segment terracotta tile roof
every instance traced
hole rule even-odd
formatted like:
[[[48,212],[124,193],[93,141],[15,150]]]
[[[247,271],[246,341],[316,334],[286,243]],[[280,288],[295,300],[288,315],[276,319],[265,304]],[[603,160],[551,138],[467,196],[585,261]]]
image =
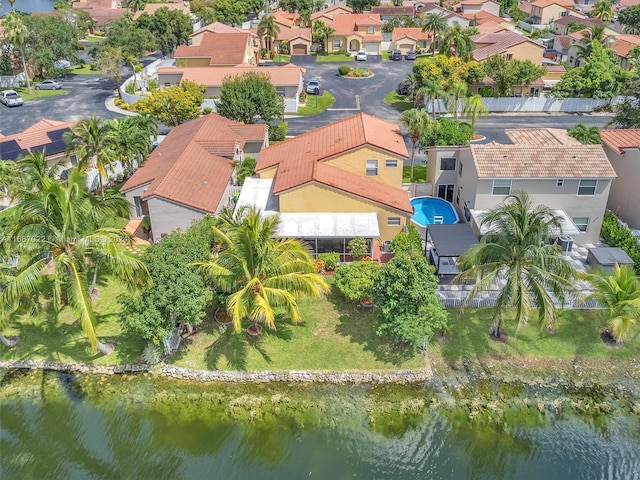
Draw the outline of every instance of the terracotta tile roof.
[[[494,15],[486,11],[482,10],[474,13],[464,13],[461,15],[470,20],[476,20],[479,26],[483,24],[483,23],[492,22],[499,24],[506,21],[504,19],[498,16]]]
[[[144,10],[140,10],[136,12],[133,17],[135,21],[137,19],[144,13],[146,13],[152,17],[158,10],[162,8],[166,8],[170,10],[176,10],[180,11],[185,14],[190,15],[190,10],[188,4],[181,2],[172,2],[168,3],[146,3]]]
[[[603,129],[601,132],[602,141],[611,148],[622,154],[627,149],[640,149],[640,129]]]
[[[619,11],[619,10],[640,4],[640,0],[619,0],[615,8]]]
[[[240,33],[243,31],[238,28],[230,26],[220,22],[214,22],[204,26],[192,33],[190,37],[196,36],[202,33],[208,32],[213,33]]]
[[[579,141],[569,136],[566,130],[553,128],[526,128],[524,129],[504,129],[505,133],[509,139],[514,144],[522,144],[543,146],[548,145],[574,145],[578,146],[582,145]]]
[[[20,149],[30,152],[36,147],[45,147],[49,154],[58,154],[65,149],[66,145],[54,144],[56,140],[51,138],[48,133],[71,129],[75,125],[76,121],[70,122],[65,122],[47,119],[43,119],[19,133],[8,135],[0,135],[0,142],[4,143],[12,141],[16,142]],[[56,135],[56,139],[61,138],[60,135]],[[52,153],[54,147],[57,151]]]
[[[368,145],[390,152],[403,157],[409,157],[406,145],[397,125],[367,114],[361,113],[310,131],[276,145],[268,147],[262,151],[256,167],[256,172],[276,166],[285,161],[300,164],[300,168],[312,168],[305,166],[328,159],[340,154]]]
[[[371,6],[371,14],[388,15],[395,15],[412,16],[415,14],[415,10],[413,6]]]
[[[616,37],[614,42],[608,47],[612,49],[616,52],[618,56],[626,58],[631,50],[636,46],[640,44],[640,36],[636,35],[621,35]]]
[[[311,28],[293,28],[281,27],[280,31],[278,34],[278,40],[288,40],[288,41],[300,38],[307,40],[311,42],[312,37]]]
[[[566,26],[570,23],[582,24],[586,26],[591,25],[604,25],[603,22],[598,19],[589,17],[585,18],[581,18],[573,15],[570,15],[562,17],[555,19],[551,22],[562,26]]]
[[[264,67],[245,65],[230,67],[187,67],[183,68],[171,67],[160,67],[157,71],[158,75],[175,74],[182,73],[181,82],[186,81],[194,82],[199,85],[204,85],[210,87],[214,87],[221,86],[225,78],[228,76],[234,77],[249,72],[263,73],[269,76],[274,86],[285,86],[298,85],[305,70],[301,67],[291,64],[286,65],[288,66]]]
[[[601,145],[559,146],[554,145],[540,146],[517,144],[519,145],[504,145],[493,143],[484,145],[471,145],[470,147],[477,173],[479,178],[615,178],[616,174],[609,162]]]
[[[282,11],[279,11],[272,14],[275,23],[282,26],[290,28],[294,26],[299,19],[300,18],[299,14],[295,13],[291,13]]]
[[[470,37],[475,46],[473,53],[474,60],[479,61],[483,61],[493,55],[505,52],[509,48],[527,42],[534,46],[544,50],[544,46],[530,40],[523,36],[508,30],[500,32],[474,35]]]
[[[335,30],[333,34],[335,36],[347,36],[356,34],[362,37],[371,36],[364,32],[357,32],[359,26],[382,26],[383,23],[378,14],[343,14],[334,16],[330,22],[325,22]]]
[[[429,32],[423,32],[421,28],[417,27],[398,27],[393,29],[392,36],[392,40],[396,41],[400,40],[404,38],[409,38],[416,41],[423,40],[429,40],[431,37]]]
[[[217,207],[232,173],[232,160],[237,148],[242,149],[246,141],[264,140],[267,129],[267,125],[244,125],[212,113],[178,126],[171,130],[163,142],[153,151],[142,165],[127,181],[120,190],[124,192],[149,184],[142,198],[147,199],[153,196],[157,196],[204,211],[213,213]],[[258,136],[258,130],[262,130],[262,135]]]
[[[492,33],[496,33],[501,32],[507,30],[506,28],[493,21],[484,22],[477,25],[476,27],[480,34]]]
[[[312,21],[320,18],[321,17],[328,18],[330,19],[337,15],[344,14],[348,14],[353,13],[352,8],[345,5],[336,5],[329,8],[323,9],[311,14],[310,18]]]
[[[530,16],[532,11],[532,5],[530,2],[526,1],[520,1],[522,2],[518,2],[518,7],[525,15]]]
[[[567,35],[556,35],[555,38],[563,49],[564,49],[568,48],[571,44],[571,37]]]
[[[557,5],[562,7],[571,8],[575,6],[575,2],[570,2],[563,0],[537,0],[533,2],[532,1],[532,5],[540,8],[545,8],[551,5]]]
[[[240,32],[236,33],[204,33],[200,45],[196,46],[189,46],[181,45],[177,47],[174,56],[177,61],[182,58],[210,58],[210,65],[236,65],[244,63],[248,46],[251,42],[252,36],[250,32]]]
[[[565,66],[561,65],[547,65],[549,66],[545,66],[547,73],[564,73],[567,71],[566,70]]]
[[[492,3],[497,4],[499,3],[493,0],[463,0],[457,5],[483,5],[486,3]]]

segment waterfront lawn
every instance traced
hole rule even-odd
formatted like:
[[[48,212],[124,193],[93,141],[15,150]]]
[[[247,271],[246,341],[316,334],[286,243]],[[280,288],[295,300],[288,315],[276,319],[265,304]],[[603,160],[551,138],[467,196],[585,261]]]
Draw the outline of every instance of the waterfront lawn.
[[[406,97],[399,94],[394,90],[387,94],[384,98],[384,103],[389,105],[401,112],[414,108],[414,104],[412,102],[408,101]]]
[[[426,182],[427,169],[427,165],[414,165],[414,183]],[[403,166],[403,183],[410,183],[410,171],[411,170],[410,166]]]
[[[145,342],[132,336],[125,335],[122,328],[120,313],[121,309],[116,297],[125,291],[125,286],[114,280],[108,280],[104,283],[98,283],[97,287],[101,292],[94,304],[94,311],[96,315],[96,329],[99,340],[103,342],[112,341],[116,343],[118,349],[109,356],[91,353],[89,343],[80,327],[77,315],[68,305],[56,313],[51,301],[42,302],[42,310],[32,315],[27,314],[10,316],[6,323],[10,326],[3,331],[5,336],[18,335],[21,343],[11,349],[0,345],[0,360],[40,359],[64,362],[84,362],[100,364],[116,364],[137,363],[144,347]],[[53,281],[45,283],[43,298],[51,299]]]
[[[299,116],[309,116],[318,114],[332,107],[336,100],[334,96],[326,90],[322,95],[318,96],[312,95],[307,95],[305,106],[299,107],[297,113]]]
[[[451,310],[451,338],[444,343],[435,342],[433,350],[446,359],[456,359],[466,357],[533,357],[548,359],[569,359],[577,357],[595,359],[630,359],[640,357],[640,325],[637,324],[630,329],[624,346],[617,348],[611,348],[604,345],[599,336],[605,327],[606,319],[604,311],[590,310],[563,310],[559,317],[559,329],[554,335],[540,330],[537,323],[536,312],[532,312],[529,324],[520,332],[515,332],[515,323],[507,318],[504,324],[509,338],[506,343],[495,342],[489,338],[487,333],[493,314],[492,309],[467,309],[462,313],[458,310]]]

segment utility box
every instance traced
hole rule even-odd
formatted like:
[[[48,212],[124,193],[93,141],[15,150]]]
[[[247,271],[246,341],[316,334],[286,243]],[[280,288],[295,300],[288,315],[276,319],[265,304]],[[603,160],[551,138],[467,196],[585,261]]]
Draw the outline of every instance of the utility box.
[[[618,247],[598,247],[594,248],[590,248],[588,252],[587,261],[588,265],[599,268],[606,271],[612,271],[616,262],[620,265],[629,265],[633,267],[634,263],[630,256],[625,251]]]

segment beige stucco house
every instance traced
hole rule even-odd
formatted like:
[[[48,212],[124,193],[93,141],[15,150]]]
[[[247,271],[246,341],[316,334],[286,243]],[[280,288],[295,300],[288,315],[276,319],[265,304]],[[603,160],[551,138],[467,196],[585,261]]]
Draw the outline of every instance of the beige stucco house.
[[[640,229],[640,129],[625,129],[623,130],[601,130],[601,136],[605,152],[617,175],[612,185],[607,205],[622,221],[627,222],[632,229]]]
[[[508,60],[529,60],[536,65],[542,65],[542,60],[545,48],[544,46],[529,39],[524,36],[508,30],[498,32],[474,35],[470,37],[474,45],[473,56],[474,60],[481,62],[492,56],[497,54],[502,55]]]
[[[453,7],[455,11],[464,15],[465,16],[476,14],[483,11],[499,17],[500,13],[500,4],[493,0],[464,0]]]
[[[333,123],[313,130],[263,150],[256,165],[257,179],[247,179],[237,205],[252,205],[263,211],[265,215],[280,213],[281,219],[280,236],[299,238],[307,242],[315,253],[338,252],[346,259],[348,241],[355,237],[365,238],[369,243],[373,258],[380,258],[383,246],[402,230],[413,210],[407,193],[402,187],[402,165],[408,154],[403,137],[396,125],[363,113]]]
[[[400,50],[404,54],[410,51],[415,51],[419,49],[425,51],[430,48],[431,42],[430,43],[431,36],[429,32],[423,32],[420,27],[402,28],[404,27],[396,27],[392,33],[392,38],[390,50]]]
[[[612,183],[617,176],[601,145],[583,145],[567,136],[566,131],[555,129],[517,129],[505,131],[513,144],[498,144],[494,142],[488,144],[457,147],[435,147],[428,149],[428,182],[432,184],[435,195],[453,203],[462,218],[471,223],[476,233],[481,234],[479,224],[483,212],[500,204],[508,194],[518,191],[526,191],[535,203],[549,206],[563,218],[563,233],[573,236],[574,241],[580,244],[597,242]]]
[[[139,219],[148,214],[151,223],[152,237],[154,242],[176,229],[187,229],[192,223],[208,214],[214,214],[230,204],[235,183],[234,162],[241,160],[246,156],[258,157],[262,149],[268,145],[267,125],[261,124],[247,125],[233,121],[212,113],[173,128],[164,140],[125,183],[120,190],[134,207],[130,217]]]
[[[334,29],[333,34],[329,36],[329,41],[327,47],[328,52],[341,51],[353,53],[363,50],[368,54],[377,55],[381,54],[382,30],[383,23],[378,14],[337,14],[330,20],[324,18],[320,19],[328,26]]]
[[[174,56],[177,67],[235,66],[241,64],[256,64],[258,60],[257,40],[252,33],[243,31],[219,33],[204,30],[196,35],[191,37],[192,45],[182,45],[177,47]]]
[[[537,0],[530,3],[531,7],[530,21],[534,24],[545,25],[550,25],[554,20],[567,15],[572,11],[575,6],[574,2],[563,0]]]

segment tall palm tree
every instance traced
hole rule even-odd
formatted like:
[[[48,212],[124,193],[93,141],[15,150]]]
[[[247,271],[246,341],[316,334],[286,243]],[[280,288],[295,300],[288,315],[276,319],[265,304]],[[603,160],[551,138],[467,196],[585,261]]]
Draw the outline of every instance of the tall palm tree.
[[[146,5],[146,0],[125,0],[125,5],[130,11],[134,13],[139,11],[144,10],[144,9]]]
[[[51,164],[46,161],[46,149],[39,151],[33,151],[21,158],[16,163],[17,171],[20,177],[17,188],[22,188],[30,191],[34,190],[40,190],[45,179],[53,180],[57,178],[64,164],[64,160],[60,160]]]
[[[92,115],[91,117],[80,120],[70,131],[65,133],[63,137],[67,145],[67,152],[75,151],[78,155],[78,166],[80,170],[85,171],[91,167],[95,167],[98,171],[99,184],[102,197],[104,198],[104,188],[103,179],[108,179],[108,169],[116,159],[116,155],[111,147],[112,143],[111,138],[113,134],[112,124]]]
[[[45,274],[43,270],[48,260],[54,263],[54,282],[53,297],[54,305],[60,305],[64,293],[79,317],[81,326],[93,349],[106,354],[113,350],[113,346],[99,342],[95,330],[95,316],[91,303],[89,286],[87,277],[90,266],[106,265],[129,286],[148,281],[148,273],[144,264],[126,249],[132,239],[131,235],[121,229],[104,227],[107,221],[118,215],[126,215],[130,206],[124,197],[116,194],[101,198],[92,195],[87,191],[85,175],[76,168],[72,168],[65,182],[54,181],[48,178],[43,179],[41,189],[36,191],[22,190],[15,207],[4,211],[12,225],[7,236],[7,240],[26,267],[10,283],[3,291],[2,305],[10,305],[20,300],[21,296],[40,287]]]
[[[18,51],[23,68],[23,72],[25,76],[28,92],[30,95],[32,92],[24,49],[29,32],[26,26],[23,22],[20,16],[13,8],[13,2],[12,4],[12,11],[6,14],[3,18],[3,28],[8,42]]]
[[[586,29],[581,32],[581,40],[575,47],[577,51],[576,56],[577,59],[587,59],[590,57],[593,50],[593,42],[599,42],[603,47],[612,42],[611,38],[605,36],[605,26],[593,25],[590,28]]]
[[[299,241],[292,239],[274,238],[279,221],[277,214],[263,219],[257,209],[240,210],[232,219],[223,220],[221,228],[214,227],[214,232],[221,242],[221,252],[215,252],[210,262],[195,264],[209,273],[217,287],[229,294],[226,305],[228,313],[233,319],[236,331],[240,331],[243,319],[250,320],[255,330],[258,321],[265,324],[274,330],[276,313],[282,310],[295,323],[301,320],[296,299],[302,296],[319,296],[328,291],[329,287],[323,278],[316,273],[313,259]]]
[[[475,130],[476,123],[480,117],[488,115],[488,109],[482,101],[481,95],[477,94],[471,96],[464,99],[462,111],[464,117],[470,119],[471,125]]]
[[[111,121],[111,129],[112,135],[109,136],[109,148],[113,151],[115,156],[127,171],[131,171],[139,165],[143,159],[151,152],[153,144],[150,133],[139,119],[140,117],[127,116],[121,119],[115,119]]]
[[[424,32],[428,31],[432,33],[431,44],[430,46],[432,54],[435,54],[435,45],[439,36],[448,29],[448,25],[446,19],[444,15],[440,13],[432,13],[425,16],[423,24],[422,31]]]
[[[597,126],[591,126],[589,127],[582,123],[578,123],[578,124],[571,128],[567,130],[568,135],[574,138],[579,141],[583,144],[587,145],[594,144],[601,144],[601,140],[600,131]]]
[[[267,49],[267,41],[272,53],[275,53],[275,43],[278,35],[280,31],[280,26],[276,23],[273,15],[265,15],[258,24],[257,33],[258,37],[264,40],[264,48]]]
[[[442,78],[430,77],[423,82],[423,86],[419,90],[419,92],[424,93],[428,97],[431,104],[432,116],[435,121],[436,115],[436,110],[435,108],[436,102],[447,93],[442,85]]]
[[[474,46],[467,31],[463,30],[459,24],[456,21],[453,26],[447,29],[441,44],[439,52],[449,56],[456,56],[465,61],[471,60]]]
[[[629,329],[640,317],[640,280],[636,275],[632,267],[626,265],[620,266],[616,263],[612,272],[598,272],[585,275],[585,279],[597,290],[585,299],[593,299],[609,310],[608,324],[617,343],[623,343]]]
[[[461,271],[455,281],[476,281],[467,298],[467,302],[480,293],[499,289],[493,318],[489,331],[490,336],[500,337],[502,333],[502,319],[507,309],[514,308],[519,330],[525,325],[534,302],[538,311],[538,319],[543,327],[555,329],[557,315],[554,297],[562,304],[574,290],[573,279],[575,271],[570,262],[563,257],[559,246],[547,244],[551,231],[560,231],[560,218],[549,208],[543,205],[535,206],[526,193],[519,192],[508,196],[504,203],[488,211],[482,219],[481,226],[489,226],[489,232],[483,236],[479,244],[473,246],[459,258],[458,267]]]
[[[595,4],[591,12],[591,16],[599,19],[604,22],[609,22],[612,18],[614,14],[613,11],[611,2],[606,0],[602,0]]]
[[[467,92],[467,86],[465,83],[457,81],[453,81],[449,87],[447,92],[448,96],[447,98],[447,102],[450,112],[454,115],[454,119],[457,121],[458,120],[462,102]]]
[[[417,145],[424,134],[426,134],[437,122],[431,118],[426,110],[413,108],[401,113],[400,120],[407,128],[410,140],[412,144],[412,148],[410,160],[410,182],[413,183],[414,173],[414,161]]]

